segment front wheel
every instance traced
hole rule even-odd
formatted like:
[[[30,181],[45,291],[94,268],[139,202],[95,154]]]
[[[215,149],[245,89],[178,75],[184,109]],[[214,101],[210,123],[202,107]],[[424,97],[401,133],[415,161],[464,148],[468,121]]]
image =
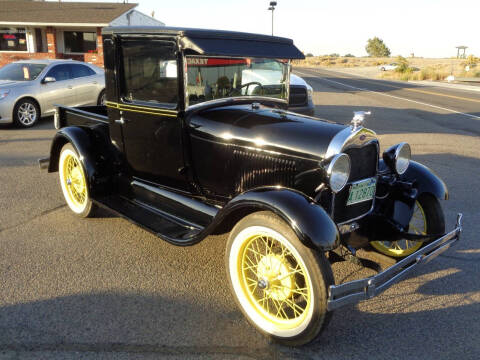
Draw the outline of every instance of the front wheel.
[[[92,215],[95,209],[95,207],[89,195],[88,186],[86,176],[78,154],[74,147],[69,142],[63,146],[60,154],[59,165],[59,174],[62,191],[67,204],[72,211],[79,217],[88,217]]]
[[[256,212],[242,219],[234,228],[230,234],[226,250],[226,265],[231,289],[242,312],[253,325],[266,336],[280,343],[291,346],[305,344],[316,339],[331,317],[331,312],[327,312],[327,299],[328,287],[334,283],[331,267],[324,255],[304,246],[289,226],[279,218],[270,212]]]
[[[18,102],[15,106],[13,112],[13,119],[15,124],[19,127],[25,128],[32,127],[39,120],[40,116],[40,109],[38,105],[34,100],[27,98],[28,99],[23,99]]]
[[[439,202],[433,195],[423,194],[416,201],[412,218],[409,224],[409,232],[417,234],[427,235],[428,234],[443,234],[445,231],[445,223],[443,211]],[[426,243],[419,241],[415,241],[403,239],[402,240],[392,241],[373,241],[369,244],[379,252],[391,257],[398,258],[403,258],[413,253],[421,248]]]

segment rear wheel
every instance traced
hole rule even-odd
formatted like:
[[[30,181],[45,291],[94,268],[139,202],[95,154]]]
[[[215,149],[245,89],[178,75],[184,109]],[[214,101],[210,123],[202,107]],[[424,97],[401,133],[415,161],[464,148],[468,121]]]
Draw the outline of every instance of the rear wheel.
[[[258,212],[245,217],[236,225],[230,234],[226,252],[226,265],[231,289],[241,310],[247,318],[260,332],[278,342],[288,345],[302,345],[315,339],[330,319],[331,313],[327,311],[327,294],[329,285],[334,283],[333,276],[330,265],[323,254],[314,251],[304,246],[286,223],[270,212]]]
[[[102,90],[100,94],[99,95],[97,102],[97,105],[105,105],[106,98],[105,91],[106,90]]]
[[[63,147],[60,154],[59,165],[59,174],[62,191],[68,206],[74,213],[80,217],[88,217],[92,215],[95,207],[89,195],[88,186],[84,170],[77,152],[71,144],[67,143]]]
[[[439,234],[445,232],[445,226],[444,215],[439,201],[433,196],[425,193],[416,200],[413,215],[409,225],[409,232],[417,234]],[[410,255],[421,248],[424,244],[424,242],[403,239],[396,241],[374,241],[370,243],[376,250],[386,255],[397,258],[402,258]]]
[[[25,128],[31,127],[37,122],[40,117],[40,109],[38,105],[34,100],[30,99],[21,99],[15,106],[13,112],[13,118],[15,125]]]

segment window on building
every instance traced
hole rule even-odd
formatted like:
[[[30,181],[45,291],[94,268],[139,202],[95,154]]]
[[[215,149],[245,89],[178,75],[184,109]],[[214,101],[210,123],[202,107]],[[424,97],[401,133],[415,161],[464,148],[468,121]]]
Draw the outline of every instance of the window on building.
[[[172,42],[158,41],[158,47],[151,41],[146,42],[145,41],[123,41],[122,48],[123,54],[123,81],[122,96],[128,101],[144,101],[172,106],[177,104],[178,100],[178,92],[176,66],[176,58],[175,49]]]
[[[65,53],[81,53],[96,52],[97,48],[96,37],[96,32],[66,31],[64,33],[64,37]]]
[[[0,28],[0,51],[27,51],[26,32],[24,28]]]
[[[39,28],[35,28],[35,36],[36,48],[36,52],[44,52],[44,42],[42,30]]]

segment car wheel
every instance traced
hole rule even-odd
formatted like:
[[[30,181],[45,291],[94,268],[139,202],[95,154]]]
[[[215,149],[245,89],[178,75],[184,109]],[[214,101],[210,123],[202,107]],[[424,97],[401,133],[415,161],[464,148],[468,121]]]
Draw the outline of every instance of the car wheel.
[[[80,217],[88,217],[92,215],[95,209],[95,207],[89,195],[88,186],[84,170],[77,152],[71,144],[67,143],[63,147],[60,154],[59,165],[59,170],[60,182],[63,194],[67,204],[74,213]]]
[[[105,105],[105,100],[106,102],[105,95],[105,90],[102,90],[100,94],[99,95],[97,102],[97,105]]]
[[[416,201],[412,218],[409,224],[409,232],[417,234],[443,234],[445,231],[445,223],[443,211],[439,202],[434,196],[425,194],[423,195]],[[413,253],[421,248],[425,244],[424,242],[401,239],[403,240],[391,241],[374,241],[370,243],[377,251],[391,257],[398,258],[403,258]]]
[[[236,224],[230,234],[226,249],[226,266],[231,290],[240,309],[247,318],[261,333],[282,344],[292,346],[305,344],[316,339],[331,317],[331,312],[327,312],[327,301],[328,287],[334,283],[331,267],[323,253],[314,251],[303,245],[289,226],[271,212],[257,212],[246,217]]]
[[[40,117],[40,109],[38,105],[34,100],[30,99],[21,99],[15,106],[13,112],[13,118],[15,125],[25,128],[31,127],[37,122]]]

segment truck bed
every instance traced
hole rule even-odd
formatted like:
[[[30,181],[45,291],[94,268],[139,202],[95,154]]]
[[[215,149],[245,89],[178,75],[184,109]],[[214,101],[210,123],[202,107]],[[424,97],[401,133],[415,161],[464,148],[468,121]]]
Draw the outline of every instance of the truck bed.
[[[58,116],[56,116],[55,123],[56,128],[59,128],[67,126],[87,126],[96,125],[100,123],[104,124],[108,124],[108,119],[107,110],[106,106],[102,105],[97,105],[93,106],[68,107],[64,106],[57,106],[57,110]]]

